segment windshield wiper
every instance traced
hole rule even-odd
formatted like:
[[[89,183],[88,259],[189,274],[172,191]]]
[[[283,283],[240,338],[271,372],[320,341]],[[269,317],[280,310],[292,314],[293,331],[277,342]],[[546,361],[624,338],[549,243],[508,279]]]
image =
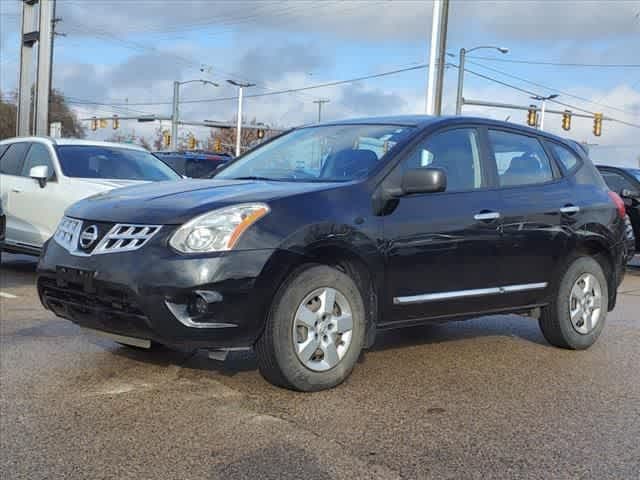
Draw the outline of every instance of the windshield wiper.
[[[273,181],[278,181],[278,179],[268,178],[269,177],[255,176],[241,176],[243,177],[239,177],[229,178],[229,180],[254,180]]]

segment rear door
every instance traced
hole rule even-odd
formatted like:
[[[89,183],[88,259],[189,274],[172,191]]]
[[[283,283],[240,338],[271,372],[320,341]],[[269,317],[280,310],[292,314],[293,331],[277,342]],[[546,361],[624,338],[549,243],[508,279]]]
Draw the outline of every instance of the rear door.
[[[5,213],[6,217],[6,243],[24,243],[26,239],[25,236],[25,224],[17,215],[20,199],[16,194],[20,192],[22,188],[22,180],[20,176],[22,171],[25,156],[30,146],[30,142],[17,142],[9,145],[0,159],[0,195]]]
[[[446,170],[448,189],[441,193],[419,194],[408,195],[398,199],[394,209],[382,218],[387,262],[386,291],[392,306],[388,317],[390,323],[428,318],[435,319],[490,310],[496,305],[496,289],[501,286],[498,251],[500,224],[500,193],[488,187],[484,166],[486,151],[479,129],[473,126],[452,128],[429,135],[402,161],[384,182],[396,183],[406,169],[435,167]]]
[[[488,141],[494,161],[495,178],[501,197],[502,232],[500,244],[500,260],[499,267],[507,293],[501,297],[504,307],[531,305],[541,301],[567,251],[571,237],[571,229],[564,223],[571,224],[581,209],[573,195],[573,190],[537,136],[510,129],[488,129]]]

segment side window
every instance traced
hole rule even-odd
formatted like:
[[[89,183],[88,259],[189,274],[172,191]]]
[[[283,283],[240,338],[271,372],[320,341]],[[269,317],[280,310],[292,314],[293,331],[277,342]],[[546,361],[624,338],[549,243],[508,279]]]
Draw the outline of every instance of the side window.
[[[21,174],[24,157],[30,145],[29,143],[23,142],[21,143],[15,143],[10,145],[0,160],[0,173],[4,174],[17,176]]]
[[[4,145],[0,145],[0,157],[2,157],[2,156],[7,149],[8,149],[9,145],[10,144],[6,144]]]
[[[403,170],[419,168],[441,168],[446,172],[447,180],[447,191],[463,191],[477,189],[483,187],[480,154],[477,130],[468,128],[443,131],[430,136],[412,152],[402,165]]]
[[[609,189],[619,194],[623,189],[636,190],[632,183],[623,176],[619,174],[612,171],[601,171],[603,177]]]
[[[536,138],[514,133],[494,130],[489,130],[489,139],[494,153],[498,171],[500,186],[508,186],[538,184],[553,180],[553,173],[551,164],[540,142]]]
[[[37,166],[47,166],[49,170],[49,176],[51,177],[56,173],[47,147],[39,143],[33,143],[25,159],[23,167],[21,171],[21,175],[28,178],[31,168]]]
[[[579,159],[572,151],[565,147],[555,143],[547,143],[551,148],[556,157],[562,164],[567,172],[571,171],[580,161]]]

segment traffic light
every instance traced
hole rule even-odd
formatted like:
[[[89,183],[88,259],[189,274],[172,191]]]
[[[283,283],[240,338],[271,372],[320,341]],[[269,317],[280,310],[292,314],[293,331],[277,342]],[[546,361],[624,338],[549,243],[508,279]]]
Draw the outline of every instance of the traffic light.
[[[214,151],[219,152],[222,150],[222,143],[220,138],[215,138],[214,143],[214,147],[213,145]]]
[[[119,128],[119,124],[120,120],[119,121],[118,115],[114,115],[112,121],[112,125],[114,130],[118,129]]]
[[[603,114],[601,113],[594,113],[594,117],[593,134],[596,136],[601,136],[602,132],[602,128]]]
[[[91,129],[92,131],[96,131],[98,127],[98,122],[96,117],[93,117],[91,120]]]
[[[106,128],[107,126],[107,119],[103,118],[100,118],[99,121],[99,127],[102,128]]]
[[[537,125],[537,106],[535,105],[530,105],[530,107],[528,110],[527,120],[527,124],[532,127],[538,126]]]
[[[258,129],[257,132],[257,138],[259,139],[263,139],[265,136],[265,130],[263,129]]]
[[[566,109],[562,115],[562,129],[566,131],[570,130],[571,126],[571,111]]]
[[[188,138],[188,149],[192,150],[196,149],[197,145],[197,141],[195,137],[192,135],[191,134]]]
[[[164,147],[169,147],[171,143],[171,135],[169,131],[168,130],[164,130],[162,134],[163,144]]]

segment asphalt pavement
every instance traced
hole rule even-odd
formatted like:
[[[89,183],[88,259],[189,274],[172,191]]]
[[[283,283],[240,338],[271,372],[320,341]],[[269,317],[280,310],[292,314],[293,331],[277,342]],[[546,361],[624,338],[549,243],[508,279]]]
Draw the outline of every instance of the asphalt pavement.
[[[545,342],[534,320],[515,316],[496,316],[438,326],[407,329],[382,335],[372,350],[365,352],[349,380],[336,389],[312,394],[296,393],[272,387],[259,376],[253,355],[236,353],[223,362],[208,359],[205,353],[185,354],[166,350],[138,351],[83,333],[79,328],[41,308],[34,286],[35,261],[28,257],[4,254],[0,272],[0,478],[5,479],[232,479],[481,478],[640,479],[640,268],[629,271],[621,288],[618,307],[610,314],[602,337],[589,351],[574,352],[553,348]]]

